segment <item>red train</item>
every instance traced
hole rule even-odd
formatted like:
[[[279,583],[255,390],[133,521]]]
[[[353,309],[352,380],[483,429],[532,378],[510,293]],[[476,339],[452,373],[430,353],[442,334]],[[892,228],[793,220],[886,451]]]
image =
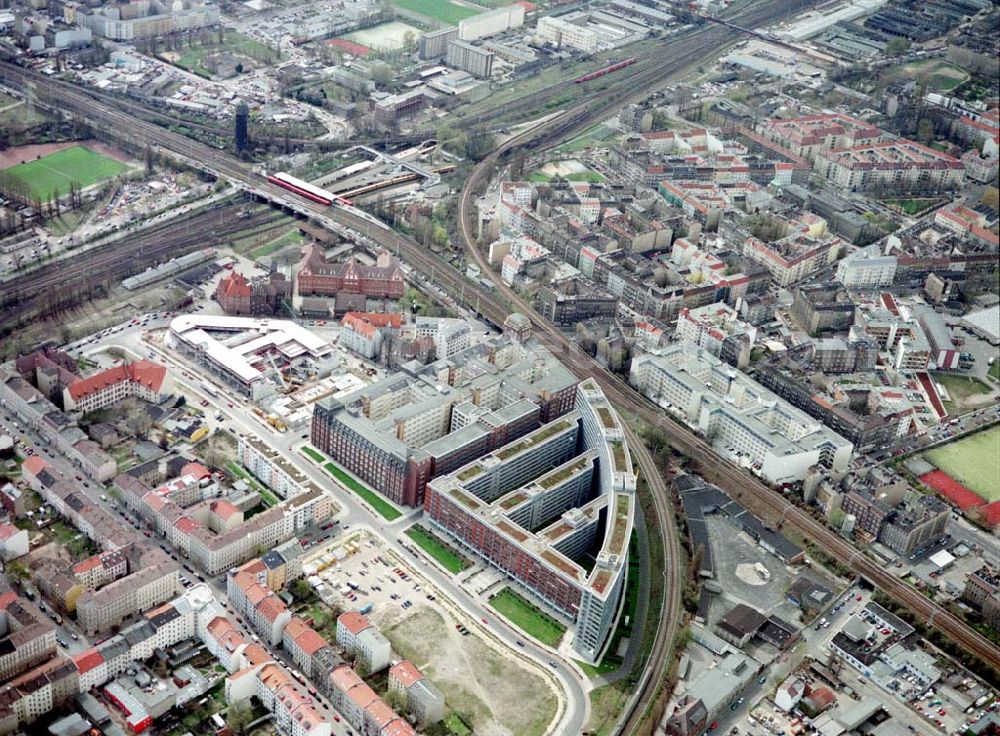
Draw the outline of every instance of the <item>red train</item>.
[[[578,84],[586,82],[635,64],[637,61],[637,57],[631,57],[622,61],[613,64],[598,70],[579,77],[574,80],[574,83]]]
[[[342,205],[349,206],[354,205],[351,200],[337,195],[333,193],[296,178],[284,172],[278,172],[266,177],[270,182],[295,193],[312,201],[329,206],[335,201]]]

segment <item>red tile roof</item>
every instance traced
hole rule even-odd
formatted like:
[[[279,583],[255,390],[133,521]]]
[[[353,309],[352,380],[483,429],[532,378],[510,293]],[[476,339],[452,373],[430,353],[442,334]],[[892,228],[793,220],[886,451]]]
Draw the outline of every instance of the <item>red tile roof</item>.
[[[365,710],[367,719],[375,725],[379,731],[398,717],[393,709],[383,701],[378,699],[369,704]]]
[[[191,462],[185,465],[184,465],[181,471],[181,476],[190,475],[200,480],[206,477],[210,477],[211,474],[208,468],[199,462]]]
[[[295,643],[302,651],[311,656],[327,645],[327,641],[317,632],[308,625],[305,631],[295,637]]]
[[[240,298],[249,299],[251,296],[252,289],[246,278],[240,273],[234,271],[222,279],[219,283],[217,290],[217,295],[221,298]]]
[[[357,611],[350,611],[341,614],[337,619],[338,626],[343,626],[356,635],[370,627],[371,625],[367,618]]]
[[[102,561],[100,555],[95,555],[80,562],[73,566],[72,570],[74,574],[78,575],[102,566]]]
[[[114,367],[91,376],[74,382],[66,388],[75,402],[90,394],[94,393],[114,384],[128,381],[136,383],[155,391],[160,391],[166,375],[166,367],[145,360],[140,360],[129,364]]]
[[[345,664],[341,664],[333,669],[329,676],[332,683],[338,690],[345,693],[355,686],[364,682],[351,667]]]
[[[349,689],[345,695],[360,709],[365,710],[375,701],[379,700],[377,694],[366,684],[362,682]]]
[[[73,660],[80,674],[84,674],[99,666],[104,660],[98,649],[94,647],[83,652],[73,657]]]
[[[286,605],[277,595],[271,594],[259,602],[256,607],[261,613],[265,619],[272,623],[280,616],[288,610]]]
[[[408,688],[417,681],[424,679],[423,675],[417,667],[409,660],[404,660],[389,669],[390,678],[394,678],[399,681],[403,688]]]
[[[410,724],[401,718],[398,718],[383,729],[380,736],[416,736],[416,732]]]
[[[47,464],[40,456],[34,455],[27,458],[22,464],[22,469],[32,475],[36,476],[47,467]]]
[[[199,528],[200,526],[195,520],[187,516],[182,516],[173,524],[177,529],[186,534],[190,534]]]
[[[239,513],[239,509],[231,502],[225,499],[219,499],[211,503],[211,511],[224,520],[226,520],[236,513]]]
[[[5,523],[0,523],[0,540],[5,540],[19,533],[21,530],[13,524]]]

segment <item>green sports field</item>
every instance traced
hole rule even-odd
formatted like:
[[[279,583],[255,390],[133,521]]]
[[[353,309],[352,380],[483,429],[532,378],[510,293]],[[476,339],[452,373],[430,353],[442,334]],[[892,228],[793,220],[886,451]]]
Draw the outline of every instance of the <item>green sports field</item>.
[[[486,8],[476,8],[456,3],[449,0],[391,0],[391,4],[397,7],[414,12],[427,17],[439,20],[450,25],[454,25],[466,18],[486,11]]]
[[[83,188],[116,176],[128,168],[125,164],[94,152],[82,146],[77,145],[45,156],[40,159],[15,166],[5,170],[4,174],[15,178],[27,185],[33,198],[46,201],[51,195],[61,196],[69,193],[70,185],[74,182]]]
[[[1000,500],[1000,439],[1000,424],[993,427],[952,443],[947,444],[924,453],[925,458],[935,466],[989,502]]]

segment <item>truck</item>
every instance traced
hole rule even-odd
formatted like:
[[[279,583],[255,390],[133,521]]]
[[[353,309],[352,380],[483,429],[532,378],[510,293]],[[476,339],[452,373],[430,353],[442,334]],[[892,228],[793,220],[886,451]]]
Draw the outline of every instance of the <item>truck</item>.
[[[200,385],[201,389],[210,396],[214,397],[218,396],[218,392],[216,388],[206,381],[202,381]]]
[[[373,603],[369,602],[362,606],[359,610],[359,614],[366,615],[372,611],[374,607]]]

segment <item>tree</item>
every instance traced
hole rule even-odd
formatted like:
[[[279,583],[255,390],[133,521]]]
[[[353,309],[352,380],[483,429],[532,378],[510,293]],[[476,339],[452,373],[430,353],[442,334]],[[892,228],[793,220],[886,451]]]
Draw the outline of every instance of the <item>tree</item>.
[[[926,144],[929,144],[934,141],[935,133],[933,121],[929,118],[921,118],[917,124],[917,139]]]
[[[389,690],[383,699],[387,705],[397,712],[404,711],[407,706],[407,700],[406,696],[403,692],[396,690]]]
[[[299,579],[292,582],[290,586],[290,589],[294,597],[300,600],[304,600],[310,597],[312,593],[312,589],[306,580],[302,579]]]
[[[253,716],[253,712],[248,702],[244,700],[233,702],[229,707],[226,714],[226,723],[235,733],[240,735],[244,734],[251,721]]]
[[[149,429],[152,425],[153,421],[143,405],[136,402],[127,408],[125,423],[134,434],[138,436],[143,436]]]
[[[885,50],[886,56],[899,56],[905,53],[910,48],[910,42],[908,39],[901,37],[894,37],[886,45]]]
[[[5,564],[5,572],[10,579],[20,582],[30,578],[30,572],[26,564],[18,560],[13,560]]]

